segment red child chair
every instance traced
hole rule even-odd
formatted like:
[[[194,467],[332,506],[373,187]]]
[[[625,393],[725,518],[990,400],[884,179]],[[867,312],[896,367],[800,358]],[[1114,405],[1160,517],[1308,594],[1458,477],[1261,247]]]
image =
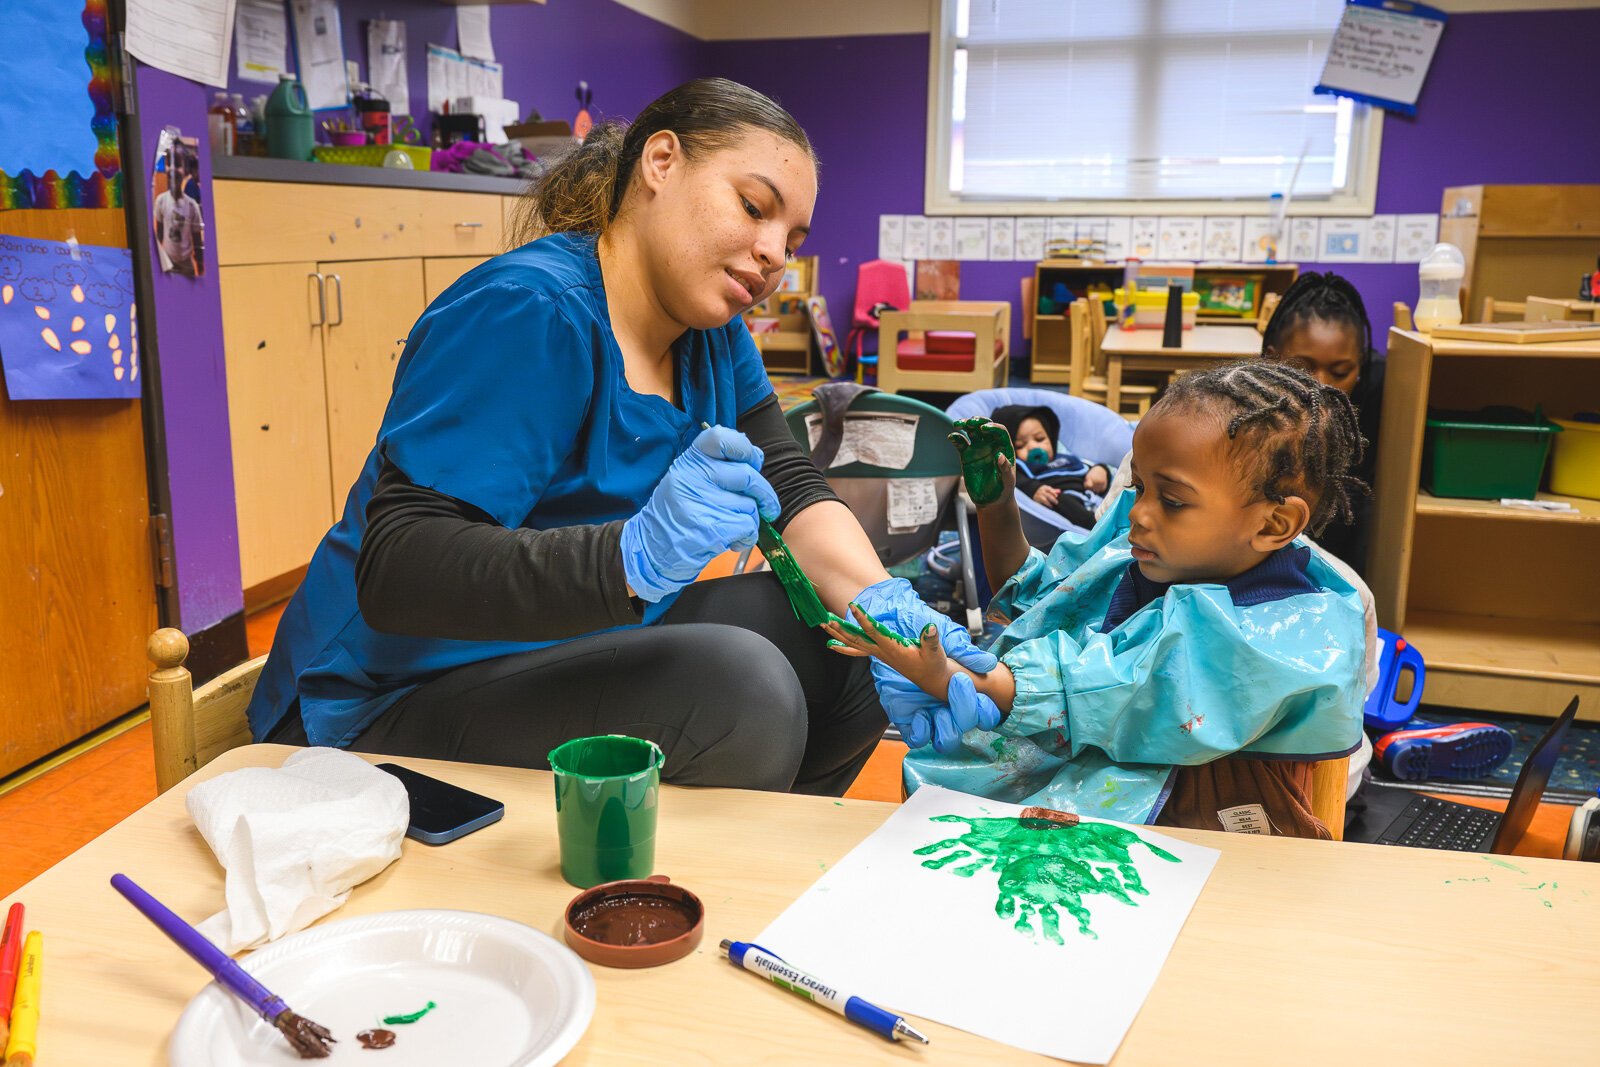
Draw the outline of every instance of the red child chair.
[[[865,352],[865,339],[876,336],[879,326],[879,316],[886,310],[908,310],[911,303],[910,287],[905,267],[898,262],[876,259],[858,265],[858,280],[852,316],[852,327],[845,344],[846,354],[855,361],[857,382],[865,383],[864,366],[877,363],[877,355]]]

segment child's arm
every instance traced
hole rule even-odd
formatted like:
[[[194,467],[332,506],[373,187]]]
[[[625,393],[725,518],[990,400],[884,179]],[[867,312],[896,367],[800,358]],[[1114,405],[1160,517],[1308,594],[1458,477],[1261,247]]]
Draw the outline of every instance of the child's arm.
[[[1011,672],[1002,664],[986,675],[964,669],[945,654],[936,628],[931,625],[924,630],[916,646],[906,645],[883,633],[874,619],[854,604],[851,609],[856,620],[868,637],[858,636],[832,622],[825,624],[824,629],[832,639],[835,650],[846,655],[875,657],[937,700],[947,701],[951,679],[957,673],[964,673],[972,679],[976,690],[994,701],[1002,713],[1010,711],[1016,687]]]
[[[1007,429],[980,417],[961,421],[949,438],[961,456],[963,480],[976,508],[985,568],[991,588],[998,589],[1015,574],[1028,557],[1029,547],[1023,534],[1019,510],[1015,501],[1017,474],[1013,459],[1014,451]]]
[[[1016,480],[1015,467],[1003,456],[999,456],[996,465],[1002,482],[1007,490],[996,502],[976,509],[984,564],[991,589],[999,589],[1019,570],[1028,557],[1030,547],[1024,535],[1014,491]]]

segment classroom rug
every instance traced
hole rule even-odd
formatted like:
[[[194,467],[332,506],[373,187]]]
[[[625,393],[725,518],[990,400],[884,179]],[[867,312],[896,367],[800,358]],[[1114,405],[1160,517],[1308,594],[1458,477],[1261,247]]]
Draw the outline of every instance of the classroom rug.
[[[779,401],[781,409],[786,412],[799,405],[812,399],[812,391],[819,385],[830,380],[824,377],[814,377],[783,375],[768,375]]]
[[[1423,783],[1405,783],[1413,787],[1430,787],[1442,782],[1474,783],[1500,795],[1508,795],[1535,743],[1548,730],[1552,719],[1481,712],[1423,705],[1416,718],[1433,723],[1449,723],[1469,721],[1489,722],[1507,729],[1513,735],[1513,749],[1509,759],[1489,775],[1481,778],[1432,778]],[[1572,723],[1563,742],[1562,749],[1546,791],[1593,797],[1600,788],[1600,723],[1579,719]],[[1392,781],[1375,763],[1374,775]]]

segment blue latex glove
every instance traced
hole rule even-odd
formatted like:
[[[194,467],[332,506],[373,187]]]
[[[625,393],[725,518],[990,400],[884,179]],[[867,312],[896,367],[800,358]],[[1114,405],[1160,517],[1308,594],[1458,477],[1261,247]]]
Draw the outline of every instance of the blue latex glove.
[[[932,697],[875,658],[872,662],[874,682],[887,716],[899,728],[910,749],[921,748],[931,741],[939,752],[951,752],[959,747],[961,735],[976,725],[991,730],[1002,717],[993,699],[977,693],[971,679],[961,674],[952,679],[946,703]],[[985,675],[997,667],[998,657],[973,645],[966,629],[922,601],[905,578],[890,578],[865,588],[853,601],[883,626],[910,638],[917,638],[931,622],[938,630],[944,651],[962,667]]]
[[[759,519],[775,520],[781,509],[775,493],[759,472],[765,456],[743,433],[724,427],[712,427],[701,432],[692,445],[673,462],[642,510],[624,523],[620,544],[627,582],[638,597],[653,604],[695,580],[710,560],[730,549],[742,550],[756,545]]]
[[[990,730],[999,724],[1003,714],[991,698],[978,692],[970,676],[959,673],[953,676],[944,703],[928,694],[877,659],[872,659],[871,667],[881,704],[910,749],[918,749],[931,743],[938,752],[948,754],[959,749],[962,735],[975,727]]]
[[[960,665],[977,673],[985,674],[993,670],[999,661],[995,656],[974,646],[966,629],[922,601],[907,579],[889,578],[864,588],[853,601],[882,626],[912,640],[918,639],[930,622],[937,626],[944,651]]]

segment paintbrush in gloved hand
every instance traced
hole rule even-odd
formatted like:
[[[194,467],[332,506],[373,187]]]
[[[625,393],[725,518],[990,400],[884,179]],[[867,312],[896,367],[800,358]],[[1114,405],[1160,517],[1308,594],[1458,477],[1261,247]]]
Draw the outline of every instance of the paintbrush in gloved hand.
[[[111,885],[148,919],[211,974],[221,986],[238,997],[282,1034],[302,1058],[326,1058],[332,1053],[328,1045],[337,1042],[327,1029],[293,1012],[288,1006],[190,925],[120,872],[111,878]]]

